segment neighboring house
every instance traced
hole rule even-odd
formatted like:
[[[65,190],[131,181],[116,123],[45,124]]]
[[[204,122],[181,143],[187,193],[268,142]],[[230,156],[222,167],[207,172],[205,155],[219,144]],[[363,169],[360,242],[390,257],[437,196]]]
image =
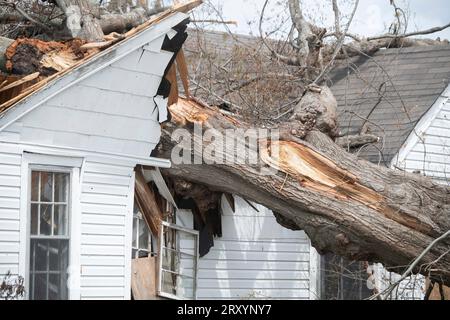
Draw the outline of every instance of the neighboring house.
[[[360,57],[345,61],[332,72],[327,81],[338,102],[338,119],[342,134],[372,133],[381,139],[378,143],[369,144],[350,150],[362,158],[372,162],[401,170],[417,172],[431,177],[437,182],[450,184],[450,45],[380,50],[371,57]],[[275,221],[268,209],[260,208],[260,214],[239,200],[234,215],[224,210],[223,238],[217,238],[211,253],[199,260],[199,297],[203,297],[205,292],[214,292],[215,298],[246,298],[252,290],[275,299],[278,295],[278,289],[285,284],[280,279],[281,257],[277,258],[280,264],[271,266],[273,272],[264,273],[262,282],[258,273],[247,272],[245,280],[236,277],[236,259],[243,259],[249,248],[249,241],[258,249],[264,252],[274,246],[283,251],[285,243],[303,237],[300,233],[275,227],[270,234],[273,240],[268,242],[261,225],[262,221]],[[367,287],[368,272],[367,263],[353,262],[331,255],[323,256],[319,272],[315,267],[315,258],[311,258],[309,267],[305,269],[296,261],[302,261],[303,254],[310,251],[311,257],[315,257],[314,248],[301,247],[292,249],[301,257],[290,263],[292,285],[286,287],[285,295],[292,298],[361,299],[368,297],[374,292]],[[195,68],[195,76],[206,81],[210,87],[192,85],[196,90],[212,103],[224,103],[213,92],[227,92],[221,85],[208,80],[208,76],[221,77],[224,66],[228,67],[240,59],[239,52],[244,48],[256,51],[266,49],[257,38],[220,32],[189,30],[190,35],[185,48],[191,56],[191,66],[197,67],[196,60],[200,58],[210,64],[204,74]],[[424,281],[422,277],[413,277],[403,282],[392,298],[405,299],[419,299],[423,297]],[[381,290],[398,278],[396,274],[388,272],[378,264],[373,267],[376,289]],[[270,254],[260,254],[260,259],[268,259],[260,264],[270,266]],[[240,262],[238,268],[245,268],[246,262]],[[213,265],[221,266],[215,271]],[[302,243],[308,242],[306,235]],[[302,287],[303,291],[293,289]]]
[[[136,164],[157,167],[170,167],[169,160],[152,158],[150,154],[160,140],[160,123],[167,118],[167,104],[164,75],[187,36],[185,32],[188,15],[169,10],[151,23],[144,24],[132,35],[81,63],[59,73],[55,79],[11,106],[6,101],[2,101],[0,120],[0,279],[8,272],[25,278],[26,299],[130,299],[133,209]]]

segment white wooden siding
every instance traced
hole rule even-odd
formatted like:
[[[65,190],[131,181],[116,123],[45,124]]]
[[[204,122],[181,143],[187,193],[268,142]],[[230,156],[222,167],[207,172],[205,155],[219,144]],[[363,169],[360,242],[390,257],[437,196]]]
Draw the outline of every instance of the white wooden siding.
[[[160,139],[160,109],[166,106],[168,100],[160,99],[156,94],[167,65],[174,54],[160,49],[165,35],[163,34],[119,59],[108,64],[100,70],[64,90],[7,127],[3,130],[2,139],[7,141],[32,143],[75,148],[83,150],[106,152],[144,157],[148,157]]]
[[[450,184],[450,87],[448,87],[441,95],[435,103],[420,121],[407,141],[393,161],[393,164],[408,171],[420,171],[421,173],[431,177],[436,181],[442,183]]]
[[[444,91],[418,123],[399,152],[394,158],[391,165],[410,172],[417,171],[432,178],[436,182],[450,185],[450,85]],[[423,299],[425,287],[425,280],[423,276],[418,275],[409,277],[400,283],[399,289],[394,292],[391,297],[393,299]],[[380,264],[375,264],[374,269],[376,274],[377,286],[381,291],[400,278],[399,274],[389,272]]]
[[[80,204],[81,217],[80,234],[71,236],[71,241],[78,237],[80,244],[80,252],[73,253],[81,265],[71,266],[80,271],[80,295],[81,299],[129,299],[130,292],[129,283],[129,275],[131,271],[131,241],[130,237],[131,229],[132,206],[134,195],[134,166],[130,164],[118,163],[113,160],[93,161],[86,160],[81,171],[80,195],[72,199]],[[22,173],[28,175],[27,169],[21,171],[22,166],[28,167],[22,161],[22,149],[17,146],[0,143],[0,281],[8,271],[25,276],[26,270],[20,267],[21,262],[27,264],[23,257],[19,256],[21,249],[26,247],[27,237],[20,238],[20,225],[26,226],[26,218],[21,222],[20,217],[21,203],[27,203],[21,200],[21,181],[28,181],[27,176],[22,180]]]
[[[18,275],[19,265],[20,227],[20,195],[21,191],[20,187],[21,173],[20,171],[22,158],[21,153],[18,148],[7,146],[0,144],[0,282],[8,271],[15,275]]]
[[[127,299],[129,295],[129,286],[127,282],[127,274],[131,272],[131,262],[128,241],[132,241],[126,236],[131,233],[126,219],[132,215],[133,192],[134,176],[133,167],[109,163],[100,163],[87,160],[83,168],[81,192],[81,299]]]
[[[311,272],[311,264],[317,264],[317,257],[311,254],[312,249],[308,238],[303,231],[291,231],[280,226],[276,221],[271,211],[263,206],[257,205],[259,212],[255,211],[250,205],[241,198],[235,196],[236,212],[233,213],[227,202],[222,200],[222,231],[223,237],[214,239],[214,245],[208,254],[199,259],[198,283],[197,298],[202,299],[312,299],[316,298],[316,274]],[[184,210],[180,210],[177,217],[180,224],[192,227],[192,215]],[[193,266],[184,261],[181,266],[187,270]],[[182,242],[183,249],[189,249],[186,243]]]

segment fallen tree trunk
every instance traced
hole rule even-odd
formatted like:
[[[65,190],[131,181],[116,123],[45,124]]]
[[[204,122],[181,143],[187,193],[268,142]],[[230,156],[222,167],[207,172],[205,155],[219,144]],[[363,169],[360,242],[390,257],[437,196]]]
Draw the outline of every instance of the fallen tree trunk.
[[[228,153],[218,138],[203,144],[199,132],[195,132],[192,124],[200,124],[218,135],[228,132],[237,143],[246,143],[242,133],[228,129],[246,129],[250,126],[239,119],[221,113],[220,109],[205,107],[197,103],[180,100],[177,104],[171,106],[172,122],[165,126],[161,144],[160,155],[168,157],[176,143],[170,139],[176,128],[182,127],[194,136],[192,155],[203,156],[203,164],[193,165],[185,164],[175,165],[166,171],[169,176],[186,179],[207,186],[213,190],[236,194],[261,204],[273,210],[279,222],[286,227],[305,230],[317,250],[322,253],[330,251],[352,259],[379,262],[391,267],[408,265],[416,257],[436,238],[450,229],[450,189],[436,184],[430,179],[420,176],[376,166],[344,151],[327,136],[315,130],[307,131],[303,139],[284,131],[279,141],[260,140],[258,150],[249,151],[261,161],[257,165],[241,164],[232,161],[214,165],[214,161],[221,154],[225,159]],[[449,250],[450,238],[434,247],[422,260],[421,265],[432,262],[430,277],[450,285],[450,256],[444,254]],[[264,165],[277,170],[273,175],[261,175]],[[182,141],[178,146],[189,147],[192,141]],[[279,154],[271,152],[274,148],[279,148]],[[423,268],[414,271],[425,273]],[[214,149],[215,153],[205,152]]]
[[[94,10],[89,0],[55,0],[58,6],[64,13],[66,17],[66,26],[72,38],[78,38],[92,42],[98,41],[102,41],[104,35],[98,20],[94,17]]]

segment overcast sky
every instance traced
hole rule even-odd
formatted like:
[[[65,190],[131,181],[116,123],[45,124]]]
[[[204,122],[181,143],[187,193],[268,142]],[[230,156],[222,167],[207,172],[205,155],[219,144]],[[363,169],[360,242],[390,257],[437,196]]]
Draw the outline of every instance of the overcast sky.
[[[450,22],[450,0],[396,0],[397,5],[407,10],[409,17],[409,24],[408,31],[415,31],[437,26],[441,26]],[[352,33],[368,36],[379,34],[387,31],[390,25],[394,20],[393,9],[389,4],[389,0],[360,0],[358,8],[350,29]],[[257,22],[264,2],[264,0],[206,0],[214,4],[222,9],[224,19],[229,20],[237,20],[238,26],[228,26],[232,32],[258,35],[258,26]],[[301,0],[305,11],[305,16],[314,17],[320,25],[327,27],[331,26],[333,22],[333,14],[331,4],[331,0]],[[286,18],[286,10],[280,3],[284,0],[270,0],[266,15],[274,21],[280,21],[280,19]],[[349,13],[354,0],[339,0],[340,6],[344,14]],[[438,37],[450,39],[450,28],[430,36],[434,38]],[[265,27],[266,30],[270,29],[272,25],[267,23]],[[207,4],[205,4],[201,10],[207,10]],[[219,29],[222,27],[214,26],[213,28]],[[201,13],[198,13],[200,19]]]

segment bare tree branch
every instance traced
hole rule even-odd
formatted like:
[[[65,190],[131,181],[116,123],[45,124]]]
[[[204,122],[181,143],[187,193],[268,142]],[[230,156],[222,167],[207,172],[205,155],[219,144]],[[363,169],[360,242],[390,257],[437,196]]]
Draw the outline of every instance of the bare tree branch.
[[[384,295],[387,296],[406,278],[410,275],[415,268],[425,255],[439,242],[445,239],[449,236],[450,236],[450,230],[449,230],[443,234],[430,243],[423,251],[411,264],[398,280],[386,289],[379,293],[369,298],[372,300]]]
[[[385,34],[380,36],[370,37],[367,38],[367,41],[370,41],[384,39],[388,39],[386,38],[393,39],[404,38],[413,36],[430,34],[438,32],[450,27],[450,23],[440,27],[436,27],[420,31],[413,32],[401,34],[402,35],[390,34]]]

